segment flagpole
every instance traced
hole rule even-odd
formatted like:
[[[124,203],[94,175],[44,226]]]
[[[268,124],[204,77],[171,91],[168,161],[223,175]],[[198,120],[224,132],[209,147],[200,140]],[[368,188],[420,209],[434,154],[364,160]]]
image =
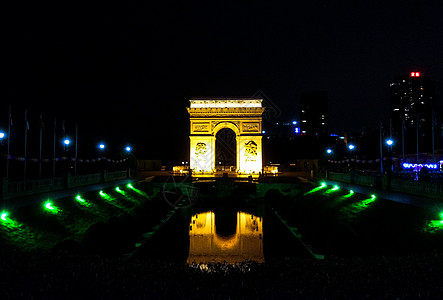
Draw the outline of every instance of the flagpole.
[[[11,109],[11,105],[9,105],[9,112],[8,137],[7,153],[6,170],[6,177],[8,180],[9,176],[9,164],[10,148],[11,132],[12,114]]]
[[[56,117],[54,117],[54,121],[53,136],[53,167],[52,174],[53,172],[53,177],[55,177],[55,172],[56,154]]]
[[[405,122],[403,117],[402,120],[402,151],[403,161],[405,158],[405,136],[404,138],[405,132]]]
[[[75,141],[75,171],[74,173],[76,177],[77,175],[77,154],[78,146],[77,148],[78,142],[78,124],[76,121],[75,130],[75,136],[76,134]]]
[[[380,161],[381,159],[380,165],[381,169],[381,173],[383,176],[383,162],[382,145],[383,145],[382,142],[382,132],[383,128],[381,120],[380,123],[380,138],[379,136],[380,140]]]
[[[432,162],[435,162],[435,145],[434,134],[435,118],[435,112],[433,107],[432,110],[432,122],[431,120],[432,124]]]
[[[419,162],[419,116],[417,113],[416,122],[416,143],[417,159],[417,165]]]
[[[40,115],[40,140],[39,162],[39,178],[41,178],[42,164],[42,128],[43,130],[42,121],[42,112]]]
[[[26,172],[27,154],[27,137],[28,127],[27,114],[27,110],[25,110],[25,135],[24,152],[24,174],[23,179],[26,180]]]

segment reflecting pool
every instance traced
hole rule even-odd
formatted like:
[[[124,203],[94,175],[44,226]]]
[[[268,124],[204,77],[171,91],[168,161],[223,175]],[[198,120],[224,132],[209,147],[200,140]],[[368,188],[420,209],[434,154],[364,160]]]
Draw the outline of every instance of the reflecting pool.
[[[260,263],[264,263],[263,244],[263,229],[262,218],[243,212],[237,212],[236,232],[228,237],[217,233],[215,223],[215,213],[211,211],[203,213],[200,213],[192,216],[189,228],[189,236],[190,240],[189,247],[189,255],[187,259],[187,263],[208,263],[225,262],[234,264],[246,261],[255,261]]]

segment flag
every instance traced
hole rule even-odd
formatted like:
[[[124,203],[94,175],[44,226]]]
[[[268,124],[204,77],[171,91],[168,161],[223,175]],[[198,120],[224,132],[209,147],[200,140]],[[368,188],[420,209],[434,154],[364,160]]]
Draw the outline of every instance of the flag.
[[[25,110],[25,122],[26,130],[29,130],[29,123],[27,117],[27,110]]]
[[[40,127],[41,129],[45,130],[44,121],[43,123],[42,113],[40,113],[40,117],[39,121]]]

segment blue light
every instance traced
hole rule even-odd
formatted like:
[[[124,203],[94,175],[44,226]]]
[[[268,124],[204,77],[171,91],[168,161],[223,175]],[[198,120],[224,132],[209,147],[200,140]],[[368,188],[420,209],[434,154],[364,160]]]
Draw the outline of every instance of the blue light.
[[[294,132],[298,134],[299,132],[300,134],[300,128],[299,127],[295,127]]]
[[[417,164],[407,163],[403,163],[403,167],[406,169],[413,169],[417,168],[420,169],[424,167],[428,168],[429,169],[438,169],[438,164]]]
[[[336,134],[330,134],[331,137],[338,137],[338,135]]]
[[[4,132],[0,132],[0,139],[6,138],[4,137],[6,136]]]
[[[68,139],[66,139],[62,142],[66,145],[69,145],[70,144],[70,140]]]
[[[104,149],[105,147],[105,145],[104,144],[100,144],[97,146],[101,149]]]
[[[267,132],[264,130],[263,129],[262,134],[265,134]]]
[[[351,144],[349,145],[348,146],[349,150],[354,150],[355,148],[356,147],[352,144]]]
[[[130,146],[126,146],[125,149],[128,153],[129,152],[132,150]]]
[[[295,125],[297,124],[297,121],[293,121],[292,124]]]
[[[331,154],[333,152],[332,149],[328,149],[325,151],[329,154]]]
[[[386,141],[386,144],[390,146],[392,146],[394,142],[392,141],[394,140],[390,139]]]

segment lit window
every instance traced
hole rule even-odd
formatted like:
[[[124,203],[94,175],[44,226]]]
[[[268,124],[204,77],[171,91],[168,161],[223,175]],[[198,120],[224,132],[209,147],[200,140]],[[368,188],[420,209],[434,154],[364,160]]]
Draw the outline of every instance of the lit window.
[[[302,120],[303,124],[304,123],[308,122],[306,120]]]
[[[399,109],[397,108],[395,108],[394,111],[399,111]]]

